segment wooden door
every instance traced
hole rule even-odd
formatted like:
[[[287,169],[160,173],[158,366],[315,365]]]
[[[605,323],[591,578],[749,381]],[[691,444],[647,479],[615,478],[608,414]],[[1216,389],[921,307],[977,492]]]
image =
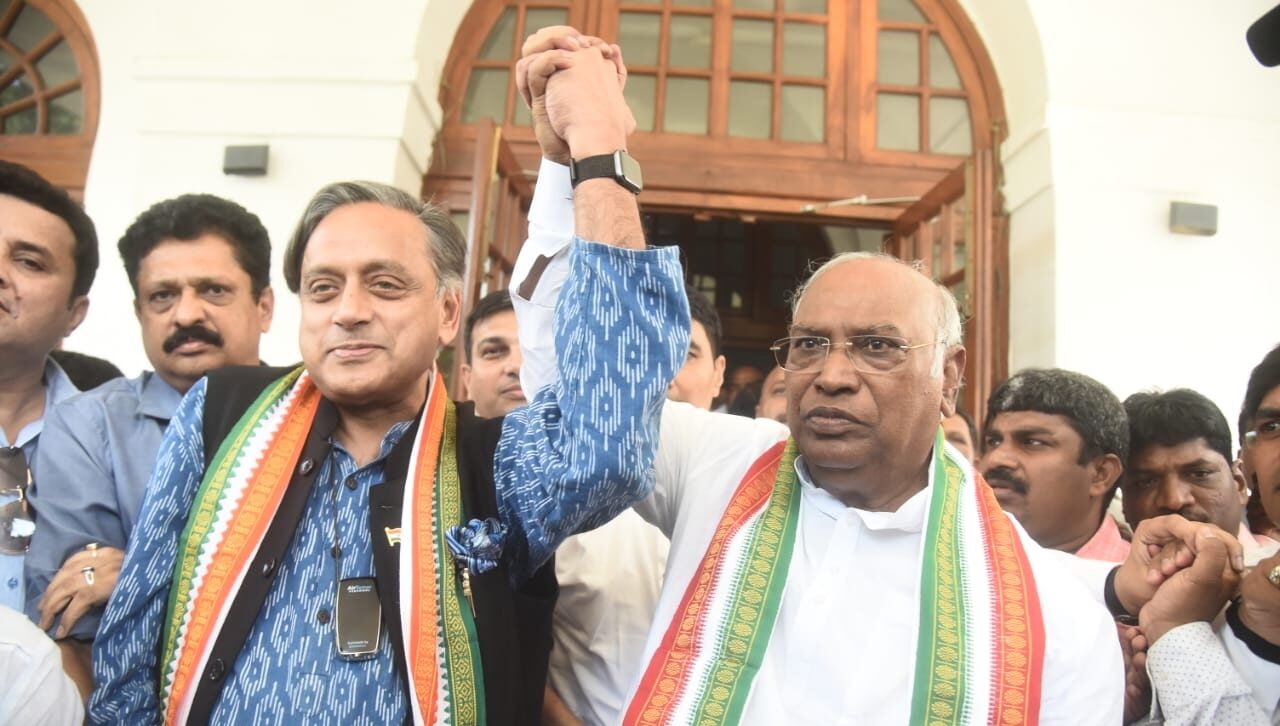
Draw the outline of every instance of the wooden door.
[[[983,148],[958,166],[896,219],[886,250],[902,259],[920,260],[926,273],[955,293],[964,323],[964,342],[968,353],[961,403],[979,423],[984,420],[986,401],[991,391],[1008,376],[1008,277],[1007,220],[996,184],[997,168],[992,151]]]
[[[517,253],[527,234],[527,218],[532,198],[533,186],[503,136],[502,128],[487,118],[479,124],[472,166],[467,177],[457,178],[430,176],[424,181],[423,196],[448,206],[466,234],[468,248],[462,295],[461,317],[464,321],[479,299],[491,292],[505,288],[510,281]],[[465,360],[461,332],[450,349],[442,353],[440,362],[447,375],[453,395],[460,396],[458,369]]]

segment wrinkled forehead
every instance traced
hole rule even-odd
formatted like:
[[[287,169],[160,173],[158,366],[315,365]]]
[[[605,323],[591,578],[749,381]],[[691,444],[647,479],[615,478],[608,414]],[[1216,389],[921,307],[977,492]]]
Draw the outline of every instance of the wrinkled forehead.
[[[934,338],[938,325],[940,300],[934,283],[923,275],[907,266],[890,260],[862,259],[850,261],[820,272],[811,282],[797,305],[791,328],[819,334],[836,333],[847,335],[877,333],[923,340]]]

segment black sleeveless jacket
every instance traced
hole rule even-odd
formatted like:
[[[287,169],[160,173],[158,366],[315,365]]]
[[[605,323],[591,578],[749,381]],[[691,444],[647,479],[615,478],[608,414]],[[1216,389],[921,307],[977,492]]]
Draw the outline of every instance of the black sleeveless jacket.
[[[487,719],[490,725],[539,723],[551,643],[551,617],[558,590],[552,561],[545,565],[517,590],[511,588],[506,561],[487,573],[470,577],[483,668]],[[337,410],[325,400],[320,407],[288,489],[216,641],[194,697],[190,723],[207,722],[228,675],[255,622],[278,567],[289,547],[313,480],[329,450],[327,439],[337,425]],[[401,629],[398,569],[399,545],[391,546],[383,527],[399,528],[404,481],[417,428],[416,423],[392,450],[386,462],[386,481],[369,489],[370,534],[383,619],[396,654],[396,668],[408,691]],[[493,479],[493,460],[503,420],[477,418],[470,402],[457,405],[457,454],[464,520],[498,516]],[[259,394],[273,381],[287,373],[289,368],[235,367],[209,373],[203,423],[206,464]]]

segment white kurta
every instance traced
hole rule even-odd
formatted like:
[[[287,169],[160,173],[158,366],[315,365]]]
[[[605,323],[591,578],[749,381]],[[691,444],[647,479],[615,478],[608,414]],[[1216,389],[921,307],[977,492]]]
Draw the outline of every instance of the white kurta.
[[[927,487],[893,513],[849,509],[807,480],[801,458],[797,465],[803,488],[799,527],[781,610],[745,711],[743,723],[907,724],[914,676],[922,531],[932,489]],[[654,495],[635,508],[672,539],[663,589],[645,651],[645,663],[663,635],[701,559],[734,489],[759,455],[789,434],[782,424],[702,411],[687,404],[668,402],[664,408]],[[1123,663],[1115,628],[1108,613],[1069,570],[1034,543],[1016,523],[1038,587],[1047,638],[1042,689],[1041,724],[1120,724],[1124,689]],[[567,168],[544,160],[530,213],[530,237],[517,262],[512,291],[524,355],[521,379],[528,391],[554,381],[554,358],[549,313],[565,272],[563,251],[572,237],[573,219]],[[538,255],[554,256],[532,301],[522,299],[515,288]]]
[[[608,726],[619,721],[631,684],[642,664],[647,637],[659,597],[669,544],[664,534],[629,509],[604,526],[569,538],[556,551],[556,573],[560,589],[553,619],[553,646],[549,666],[549,679],[553,688],[574,714],[588,726]]]
[[[803,489],[798,535],[778,620],[744,715],[744,723],[900,724],[908,723],[914,675],[923,526],[933,489],[927,486],[895,512],[868,512],[847,507],[807,480],[802,458],[797,462]],[[654,496],[636,509],[673,537],[666,578],[645,658],[654,650],[697,568],[733,489],[757,457],[788,433],[776,422],[712,414],[684,404],[668,402],[664,411]],[[1046,639],[1041,724],[1118,724],[1123,706],[1123,663],[1112,619],[1073,575],[1038,546],[1015,522],[1035,575],[1045,622]]]

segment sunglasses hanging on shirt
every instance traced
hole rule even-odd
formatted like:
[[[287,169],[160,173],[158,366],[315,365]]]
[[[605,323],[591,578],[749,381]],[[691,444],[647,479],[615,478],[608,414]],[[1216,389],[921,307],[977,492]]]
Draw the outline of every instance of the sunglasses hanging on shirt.
[[[35,526],[26,495],[27,490],[31,482],[31,475],[23,450],[18,447],[0,448],[0,496],[16,496],[16,499],[0,506],[0,554],[21,555],[27,552]]]

